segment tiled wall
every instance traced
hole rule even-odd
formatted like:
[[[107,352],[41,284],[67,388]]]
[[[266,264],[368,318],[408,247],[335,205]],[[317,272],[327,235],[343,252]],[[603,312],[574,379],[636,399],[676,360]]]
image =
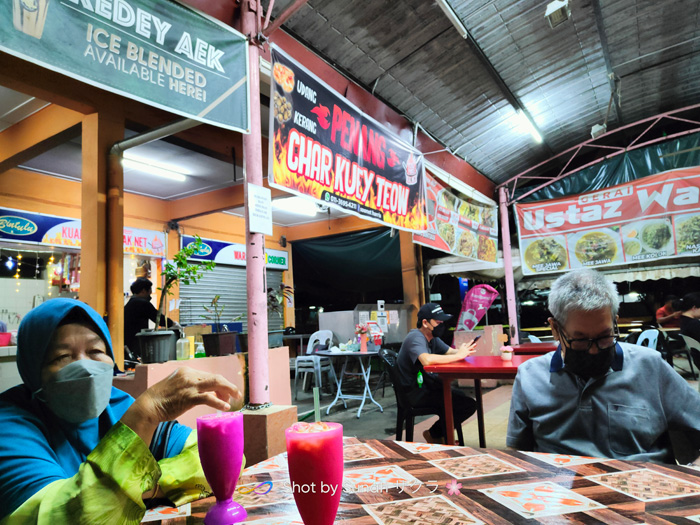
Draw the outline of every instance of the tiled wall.
[[[4,321],[8,326],[8,330],[16,330],[22,317],[28,313],[35,305],[35,296],[38,296],[37,301],[50,299],[49,292],[51,292],[51,297],[58,297],[58,287],[49,287],[47,280],[37,279],[26,279],[0,278],[0,320]],[[76,294],[70,294],[71,297]]]

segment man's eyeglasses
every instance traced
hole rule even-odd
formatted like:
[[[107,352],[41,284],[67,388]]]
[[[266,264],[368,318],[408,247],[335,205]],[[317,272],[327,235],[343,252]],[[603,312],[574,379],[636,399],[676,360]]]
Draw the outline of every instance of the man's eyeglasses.
[[[575,351],[589,351],[594,342],[599,350],[607,350],[615,346],[619,337],[619,330],[617,324],[614,322],[613,334],[603,336],[596,338],[584,338],[570,339],[564,334],[561,323],[555,320],[559,328],[560,335],[565,342],[567,347]]]

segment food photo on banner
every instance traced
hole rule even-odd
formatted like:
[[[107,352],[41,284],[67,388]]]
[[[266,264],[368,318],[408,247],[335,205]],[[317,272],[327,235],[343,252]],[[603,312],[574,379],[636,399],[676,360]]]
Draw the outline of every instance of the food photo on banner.
[[[272,66],[270,131],[273,138],[270,145],[269,180],[270,185],[299,195],[319,200],[328,205],[363,218],[408,231],[421,231],[427,229],[427,220],[424,179],[424,164],[422,154],[365,114],[276,47],[271,46]]]
[[[493,263],[497,263],[498,239],[497,208],[493,206],[481,205],[457,198],[426,171],[426,182],[428,213],[428,228],[425,232],[413,233],[413,242],[451,254]]]
[[[600,267],[639,263],[647,261],[700,255],[700,166],[669,171],[645,177],[603,190],[557,199],[515,205],[523,274],[528,275],[564,271],[571,268]]]

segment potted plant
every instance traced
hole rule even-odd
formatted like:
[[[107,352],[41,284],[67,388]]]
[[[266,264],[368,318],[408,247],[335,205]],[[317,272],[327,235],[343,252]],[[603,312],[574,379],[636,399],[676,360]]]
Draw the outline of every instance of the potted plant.
[[[367,352],[367,345],[369,330],[368,324],[357,324],[355,328],[355,333],[360,343],[360,352]]]
[[[501,346],[500,349],[501,355],[501,359],[505,361],[511,361],[513,356],[514,350],[511,346]]]
[[[279,287],[268,287],[267,292],[267,306],[268,316],[273,313],[277,314],[280,318],[283,316],[284,309],[286,301],[292,298],[294,291],[292,287],[280,282]],[[283,333],[275,331],[268,334],[268,344],[270,348],[283,346]]]
[[[212,270],[216,264],[212,261],[208,261],[201,264],[190,264],[188,260],[191,256],[197,254],[202,245],[201,239],[196,235],[195,241],[184,247],[176,253],[172,263],[167,261],[162,273],[165,278],[165,283],[161,289],[161,296],[155,323],[157,329],[143,331],[138,334],[143,363],[163,362],[176,358],[176,344],[177,336],[173,330],[160,330],[160,320],[165,313],[165,307],[167,296],[172,294],[172,288],[176,283],[181,282],[186,285],[196,283],[202,276],[204,272]]]
[[[276,289],[270,286],[267,290],[267,309],[269,313],[276,313],[281,317],[284,310],[284,301],[292,298],[294,291],[292,287],[280,282],[280,286]]]
[[[209,320],[214,320],[214,332],[210,334],[202,334],[204,345],[206,356],[217,356],[228,355],[236,352],[236,346],[237,332],[229,332],[226,326],[221,331],[221,317],[225,309],[225,305],[219,303],[220,295],[216,295],[212,300],[209,306],[203,306],[203,309],[208,313],[200,317]]]

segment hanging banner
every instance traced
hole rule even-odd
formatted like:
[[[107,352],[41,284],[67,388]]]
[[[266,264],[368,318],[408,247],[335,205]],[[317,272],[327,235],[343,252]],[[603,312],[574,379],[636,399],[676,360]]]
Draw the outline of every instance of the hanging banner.
[[[427,228],[423,157],[420,152],[402,141],[377,122],[359,110],[279,49],[271,46],[272,68],[270,126],[269,185],[303,196],[311,197],[331,206],[365,219],[409,231],[421,231]]]
[[[456,329],[458,331],[472,331],[476,325],[480,322],[493,302],[500,294],[490,285],[483,284],[472,287],[465,295]]]
[[[242,244],[236,244],[202,238],[202,244],[198,252],[189,258],[194,261],[214,261],[218,263],[237,266],[246,266],[246,245]],[[265,262],[266,268],[272,269],[287,270],[289,267],[289,254],[285,251],[269,249],[265,249]],[[186,247],[195,242],[195,237],[186,235],[181,238],[181,246]]]
[[[413,234],[413,242],[454,255],[495,263],[497,262],[498,242],[497,208],[463,201],[459,199],[446,189],[427,171],[426,180],[428,211],[428,231]]]
[[[572,268],[610,266],[686,256],[700,255],[700,166],[666,172],[612,187],[608,189],[560,199],[515,205],[523,274],[528,275],[562,271]]]
[[[250,117],[248,89],[248,49],[246,37],[225,24],[188,6],[171,0],[8,0],[0,3],[0,50],[83,82],[173,113],[224,128],[248,133]]]
[[[17,210],[0,208],[0,240],[31,243],[52,246],[80,249],[81,245],[81,220],[72,219],[33,213]],[[124,253],[157,257],[166,257],[164,232],[124,227]]]

